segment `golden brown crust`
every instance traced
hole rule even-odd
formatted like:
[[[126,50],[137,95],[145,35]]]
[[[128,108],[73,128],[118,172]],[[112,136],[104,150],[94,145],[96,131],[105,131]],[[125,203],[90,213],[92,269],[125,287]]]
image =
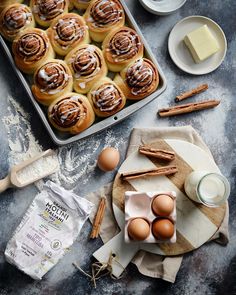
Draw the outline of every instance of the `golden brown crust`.
[[[31,0],[30,2],[30,6],[32,10],[35,20],[38,24],[44,27],[48,27],[54,19],[58,17],[60,15],[68,12],[69,0]]]
[[[95,115],[91,106],[87,98],[81,94],[73,93],[69,93],[57,99],[49,106],[48,111],[48,116],[49,120],[53,126],[57,129],[61,131],[65,131],[69,132],[73,134],[77,134],[83,131],[93,124],[95,119]]]
[[[18,3],[22,3],[24,1],[22,0],[1,0],[0,3],[0,12],[8,6],[12,4]]]
[[[107,74],[107,67],[104,58],[100,49],[97,46],[89,44],[91,45],[81,45],[77,47],[73,50],[66,56],[65,60],[69,66],[73,75],[74,81],[74,88],[76,92],[81,93],[87,93],[94,85],[99,79],[104,78]]]
[[[71,0],[73,4],[75,7],[75,8],[84,10],[85,8],[86,10],[89,5],[91,1],[92,0]]]
[[[44,31],[36,28],[26,29],[19,34],[13,42],[12,48],[14,56],[15,62],[18,68],[24,72],[30,74],[34,73],[35,70],[45,62],[51,58],[54,58],[54,53],[50,43],[48,37]]]
[[[156,67],[150,60],[145,58],[140,58],[142,59],[137,60],[129,65],[118,74],[117,75],[114,80],[117,84],[123,91],[127,98],[133,100],[139,100],[144,98],[148,96],[156,90],[159,84],[159,75],[158,71]]]
[[[73,82],[72,75],[69,68],[65,62],[61,60],[52,59],[47,62],[37,69],[34,75],[34,83],[32,86],[32,91],[36,100],[42,104],[47,106],[51,104],[54,100],[68,92],[72,92],[73,86]]]
[[[30,7],[27,6],[23,4],[16,3],[9,6],[8,6],[1,12],[0,17],[0,32],[7,40],[12,41],[13,41],[16,36],[24,29],[35,26],[34,18],[33,17]]]
[[[103,78],[105,79],[101,79],[98,83],[97,82],[88,94],[88,98],[97,116],[102,117],[108,117],[112,115],[113,115],[119,111],[125,106],[126,100],[125,96],[124,95],[120,89],[112,80],[108,78]]]
[[[102,42],[109,32],[114,29],[117,29],[124,26],[125,22],[125,14],[122,6],[119,0],[93,0],[90,4],[84,15],[84,17],[89,28],[90,34],[92,39],[97,42]]]
[[[120,71],[133,61],[142,57],[143,57],[143,53],[144,47],[140,37],[137,32],[132,29],[128,27],[123,27],[118,29],[114,30],[104,39],[102,47],[103,47],[103,53],[108,66],[109,70],[116,72]]]
[[[61,15],[54,20],[53,21],[47,31],[50,40],[53,47],[57,54],[64,56],[71,50],[77,46],[81,44],[85,44],[90,42],[89,33],[84,19],[80,15],[73,13],[68,13]]]

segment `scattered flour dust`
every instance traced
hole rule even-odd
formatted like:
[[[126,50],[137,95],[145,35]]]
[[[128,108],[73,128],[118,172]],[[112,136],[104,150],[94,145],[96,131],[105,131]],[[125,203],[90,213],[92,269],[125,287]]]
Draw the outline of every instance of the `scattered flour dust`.
[[[44,181],[49,179],[57,183],[68,190],[73,190],[88,183],[95,172],[96,162],[96,155],[105,147],[111,145],[118,148],[124,143],[123,137],[117,141],[117,137],[115,133],[109,130],[104,137],[97,135],[66,146],[60,147],[56,150],[57,157],[59,162],[59,171],[46,179],[36,182],[35,184],[38,190],[42,192]],[[43,148],[36,139],[32,132],[30,122],[30,117],[18,103],[12,97],[8,97],[8,101],[9,105],[6,116],[2,120],[6,129],[10,148],[9,157],[9,164],[12,166],[29,158],[43,151]],[[61,260],[57,268],[48,274],[48,283],[51,284],[58,282],[58,278],[62,277],[64,279],[72,274],[75,270],[71,263],[78,259],[78,251],[71,251],[67,256],[66,260]],[[80,257],[83,259],[90,256],[93,251],[93,248],[88,248],[88,244],[82,244],[87,239],[81,239],[80,248],[84,254]],[[43,164],[45,170],[52,164],[46,163]],[[36,172],[39,168],[37,162],[35,167],[33,168]],[[27,172],[22,176],[23,180],[27,177]],[[74,245],[75,249],[78,245]]]
[[[93,155],[98,152],[104,147],[112,145],[117,148],[123,143],[123,139],[117,139],[113,131],[110,130],[106,132],[105,138],[97,137],[90,137],[85,140],[82,140],[73,144],[61,147],[56,150],[59,163],[59,171],[48,178],[61,185],[66,189],[71,190],[82,184],[88,183],[90,178],[95,170],[96,164],[96,159]],[[11,97],[8,97],[9,105],[7,115],[2,119],[7,131],[10,150],[9,161],[10,167],[38,154],[44,150],[36,139],[31,130],[29,114],[25,112],[18,102]],[[39,180],[36,184],[37,188],[41,191],[44,182]],[[49,169],[50,163],[44,163],[44,169]]]

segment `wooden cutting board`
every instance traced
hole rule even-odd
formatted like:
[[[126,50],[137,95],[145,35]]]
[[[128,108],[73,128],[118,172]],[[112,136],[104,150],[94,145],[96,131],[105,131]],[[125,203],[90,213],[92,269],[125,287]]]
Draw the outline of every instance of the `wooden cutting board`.
[[[151,147],[174,151],[176,154],[176,159],[170,163],[178,166],[179,172],[171,176],[155,176],[126,181],[122,181],[120,177],[121,173],[142,169],[148,169],[166,165],[166,163],[156,159],[141,155],[137,151],[131,154],[122,164],[115,178],[113,188],[113,208],[116,219],[121,229],[120,233],[99,249],[93,254],[96,259],[100,261],[107,261],[110,252],[116,253],[119,264],[113,264],[113,274],[118,277],[140,248],[141,249],[155,254],[172,256],[182,254],[196,249],[208,241],[218,230],[224,218],[226,210],[226,205],[216,208],[209,208],[190,200],[186,195],[184,189],[184,183],[185,179],[192,171],[199,170],[203,170],[220,173],[219,169],[212,158],[203,150],[197,146],[185,141],[172,139],[165,140],[158,140],[150,144]],[[175,191],[177,195],[177,220],[176,224],[177,232],[177,242],[173,244],[150,244],[140,243],[126,244],[124,240],[124,195],[125,191],[159,191]]]
[[[160,140],[150,144],[151,147],[174,151],[176,155],[176,159],[170,163],[178,167],[179,172],[171,176],[155,176],[126,181],[121,181],[120,174],[123,172],[134,171],[134,170],[158,167],[166,165],[167,163],[156,159],[139,154],[138,151],[130,155],[121,166],[114,182],[113,189],[113,207],[116,206],[124,213],[124,192],[128,190],[135,191],[176,191],[177,195],[177,221],[176,225],[177,229],[177,242],[174,244],[155,244],[157,249],[153,249],[153,244],[149,250],[149,245],[143,243],[140,248],[157,254],[166,255],[179,255],[193,250],[199,247],[206,242],[216,233],[222,222],[225,214],[226,206],[224,205],[218,208],[210,208],[192,201],[186,195],[184,189],[184,182],[187,176],[194,170],[205,170],[211,172],[219,172],[219,169],[213,160],[209,157],[207,153],[202,150],[198,147],[188,142],[177,140]],[[114,210],[117,220],[117,214],[120,211]]]

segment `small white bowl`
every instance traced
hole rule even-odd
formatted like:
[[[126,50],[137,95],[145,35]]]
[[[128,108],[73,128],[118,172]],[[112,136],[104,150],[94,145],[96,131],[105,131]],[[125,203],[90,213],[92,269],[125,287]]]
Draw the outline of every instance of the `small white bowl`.
[[[173,13],[185,4],[186,0],[139,0],[142,6],[148,11],[154,14],[159,15],[167,15]]]

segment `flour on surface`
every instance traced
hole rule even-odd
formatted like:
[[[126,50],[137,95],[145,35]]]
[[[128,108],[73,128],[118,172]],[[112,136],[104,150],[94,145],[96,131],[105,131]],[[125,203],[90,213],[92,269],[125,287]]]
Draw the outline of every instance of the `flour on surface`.
[[[102,137],[98,134],[72,144],[61,147],[59,147],[56,151],[59,163],[59,171],[47,178],[61,185],[65,188],[71,190],[75,189],[80,186],[87,184],[94,174],[97,164],[97,156],[102,149],[107,146],[113,146],[117,148],[124,144],[124,140],[121,136],[118,140],[116,133],[109,128],[104,137]],[[10,166],[12,166],[38,154],[44,150],[36,139],[32,132],[30,124],[30,118],[29,114],[25,112],[18,102],[11,97],[8,98],[9,103],[8,112],[6,116],[2,119],[7,131],[10,150],[9,158]],[[40,181],[35,184],[40,192],[42,189],[43,181]],[[45,167],[45,169],[49,168],[50,163]]]

